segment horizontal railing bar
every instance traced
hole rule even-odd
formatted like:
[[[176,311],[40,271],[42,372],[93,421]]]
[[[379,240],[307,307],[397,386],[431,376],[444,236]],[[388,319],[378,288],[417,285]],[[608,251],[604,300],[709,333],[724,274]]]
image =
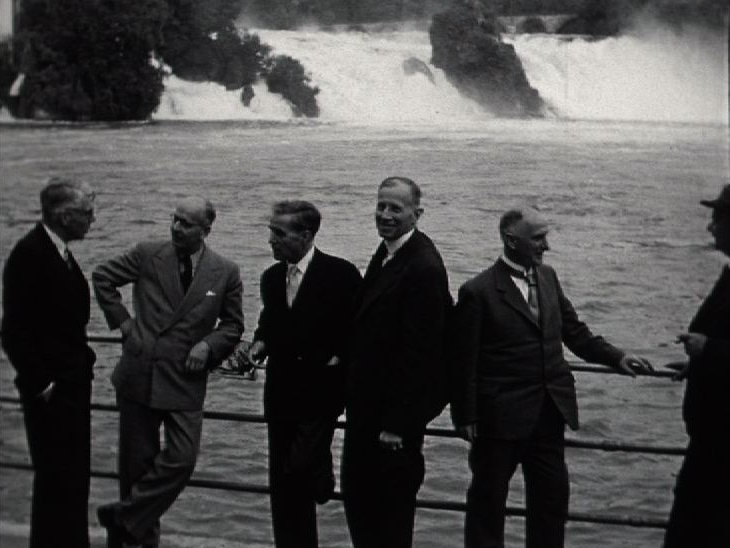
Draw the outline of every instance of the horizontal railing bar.
[[[635,444],[629,444],[612,440],[581,440],[567,438],[565,442],[566,447],[601,450],[611,452],[622,452],[669,455],[684,455],[686,450],[682,447],[670,446],[654,446]],[[263,415],[257,414],[211,411],[204,411],[204,417],[208,419],[262,424],[267,422]],[[458,434],[452,429],[438,428],[426,428],[426,435],[435,437],[450,438],[459,438]],[[112,404],[91,403],[91,410],[118,412],[117,406]],[[17,398],[0,395],[0,403],[20,404],[20,400]],[[344,421],[337,421],[337,428],[344,428],[346,424]]]
[[[613,368],[600,365],[592,365],[577,361],[568,361],[572,371],[597,373],[606,374],[622,374]],[[117,335],[110,335],[90,334],[86,336],[89,342],[104,343],[122,343],[122,338]],[[636,371],[637,376],[641,376],[671,378],[677,373],[673,371],[665,371]],[[265,369],[266,368],[257,365],[257,368]]]
[[[577,512],[568,512],[567,521],[590,523],[664,529],[668,523],[664,520],[623,516],[610,516]],[[239,492],[262,494],[268,494],[271,489],[266,485],[203,479],[193,476],[188,482],[187,486]],[[462,502],[421,499],[417,499],[416,507],[427,509],[466,512],[466,504]],[[34,468],[29,463],[6,461],[0,461],[0,468],[5,468],[30,471]],[[91,470],[91,477],[111,479],[117,479],[119,474],[109,471]],[[523,507],[507,506],[505,515],[523,517],[527,514]],[[336,492],[332,495],[332,500],[342,500],[342,493]]]

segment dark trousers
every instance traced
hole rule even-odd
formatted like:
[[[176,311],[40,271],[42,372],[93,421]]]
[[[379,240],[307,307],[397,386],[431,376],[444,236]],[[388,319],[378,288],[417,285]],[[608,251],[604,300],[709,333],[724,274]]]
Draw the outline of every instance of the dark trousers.
[[[485,432],[473,442],[469,456],[472,479],[467,494],[467,509],[465,523],[465,547],[470,548],[503,548],[506,503],[509,490],[509,483],[519,463],[522,467],[525,486],[526,512],[526,548],[562,548],[569,500],[569,479],[564,457],[564,420],[551,400],[547,399],[539,420],[530,438],[525,440],[510,440],[490,439]]]
[[[193,472],[198,454],[202,429],[203,410],[189,411],[158,410],[121,397],[116,397],[119,408],[119,443],[118,464],[120,479],[120,503],[119,516],[126,529],[144,545],[155,546],[159,543],[159,520],[183,490]],[[164,448],[160,446],[160,426],[164,427]]]
[[[88,521],[88,505],[90,481],[90,405],[91,385],[90,381],[57,381],[48,403],[41,396],[23,400],[23,410],[27,437],[34,473],[29,548],[89,548]]]
[[[727,495],[730,490],[730,473],[727,468],[730,461],[730,452],[722,441],[723,434],[718,431],[717,438],[708,440],[690,439],[687,452],[678,475],[674,492],[674,499],[669,518],[669,523],[664,542],[664,548],[727,548],[730,544],[730,502]]]
[[[345,433],[341,477],[345,514],[354,548],[411,548],[412,542],[416,496],[424,477],[424,462],[422,451],[423,435],[404,440],[403,449],[395,450],[382,448],[378,440],[379,430],[347,426]]]
[[[335,483],[332,460],[331,445],[337,417],[303,422],[276,419],[268,421],[270,497],[275,544],[277,548],[318,548],[316,513],[316,501],[322,503],[331,498]]]

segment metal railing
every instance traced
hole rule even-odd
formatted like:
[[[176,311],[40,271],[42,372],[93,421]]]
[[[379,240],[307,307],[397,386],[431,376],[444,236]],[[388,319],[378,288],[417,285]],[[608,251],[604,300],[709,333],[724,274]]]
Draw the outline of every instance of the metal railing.
[[[564,441],[566,447],[613,452],[621,452],[676,456],[685,454],[685,447],[645,445],[627,443],[611,440],[583,440],[568,438]],[[667,520],[628,516],[618,516],[570,511],[567,517],[568,521],[587,523],[662,529],[667,527]],[[189,480],[188,485],[193,487],[259,494],[268,494],[270,489],[267,485],[204,479],[194,476]],[[213,411],[204,411],[204,418],[210,420],[220,420],[247,423],[265,423],[264,415],[256,414]],[[467,509],[465,502],[423,499],[418,498],[416,505],[419,508],[438,510],[463,512]],[[614,370],[607,367],[577,363],[570,363],[571,371],[605,374],[617,374]],[[437,428],[426,428],[426,436],[446,438],[459,438],[453,429]],[[8,461],[0,461],[0,468],[31,471],[33,466],[28,463]],[[89,335],[89,342],[98,343],[121,343],[119,336]],[[92,469],[91,476],[97,478],[118,479],[118,474],[112,471]],[[92,411],[118,412],[117,406],[111,404],[91,403]],[[675,374],[670,371],[652,371],[636,373],[642,376],[670,378]],[[525,517],[526,512],[524,507],[507,506],[507,516]],[[0,395],[0,403],[20,405],[20,400],[15,397]],[[336,492],[332,498],[336,500],[342,500],[341,494]],[[344,429],[345,423],[339,420],[336,427]]]

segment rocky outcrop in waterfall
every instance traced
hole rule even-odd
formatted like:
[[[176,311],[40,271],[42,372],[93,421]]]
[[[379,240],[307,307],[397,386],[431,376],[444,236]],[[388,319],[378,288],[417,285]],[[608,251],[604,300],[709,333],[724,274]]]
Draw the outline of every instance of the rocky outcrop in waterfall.
[[[539,116],[543,114],[544,104],[537,91],[529,85],[523,68],[513,46],[502,42],[498,20],[494,14],[486,12],[478,0],[456,0],[450,9],[433,16],[429,33],[432,47],[432,64],[443,70],[448,78],[462,93],[478,102],[490,111],[500,116]]]
[[[403,61],[402,66],[404,73],[405,74],[410,76],[418,73],[423,74],[433,85],[435,82],[434,77],[428,65],[423,61],[415,57],[410,57]]]

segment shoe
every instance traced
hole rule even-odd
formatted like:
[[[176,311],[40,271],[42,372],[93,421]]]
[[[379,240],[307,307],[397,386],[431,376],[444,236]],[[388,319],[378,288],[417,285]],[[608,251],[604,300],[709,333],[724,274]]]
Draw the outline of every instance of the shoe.
[[[107,531],[107,548],[125,548],[125,544],[137,545],[139,544],[133,536],[119,522],[117,518],[117,504],[106,504],[98,507],[97,512],[98,521]]]

